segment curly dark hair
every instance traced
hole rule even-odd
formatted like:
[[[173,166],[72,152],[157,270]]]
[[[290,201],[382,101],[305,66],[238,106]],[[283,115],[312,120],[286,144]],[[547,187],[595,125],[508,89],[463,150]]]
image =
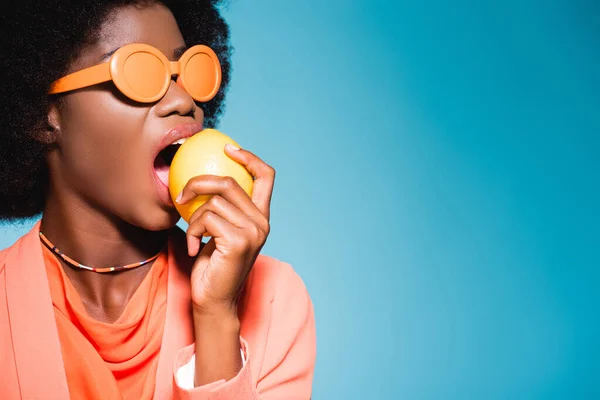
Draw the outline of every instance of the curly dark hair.
[[[77,58],[84,47],[96,43],[100,27],[110,12],[119,7],[131,5],[143,6],[160,3],[168,7],[174,15],[187,45],[205,44],[211,47],[219,57],[222,69],[221,91],[210,101],[200,105],[205,114],[205,127],[216,127],[224,108],[224,100],[230,77],[231,46],[229,28],[219,11],[220,0],[59,0],[52,1],[20,0],[11,13],[7,10],[0,15],[0,26],[2,30],[0,37],[0,106],[3,110],[0,119],[0,220],[15,222],[23,218],[33,217],[42,212],[49,180],[46,159],[51,145],[39,139],[48,125],[47,116],[52,99],[47,95],[51,83],[65,74],[72,62]]]

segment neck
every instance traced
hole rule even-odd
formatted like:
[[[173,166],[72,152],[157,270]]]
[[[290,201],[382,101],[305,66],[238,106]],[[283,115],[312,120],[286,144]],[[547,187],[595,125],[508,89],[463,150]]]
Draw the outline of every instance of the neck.
[[[83,264],[94,267],[107,267],[123,265],[138,262],[148,258],[160,251],[166,241],[168,231],[149,231],[103,215],[79,208],[69,208],[69,212],[64,212],[63,207],[48,206],[44,211],[41,223],[41,230],[48,239],[62,251],[70,257]]]
[[[87,205],[78,203],[73,199],[66,204],[55,197],[49,196],[41,221],[41,231],[55,246],[72,259],[87,266],[101,268],[119,266],[142,261],[156,254],[164,248],[167,238],[167,231],[149,231],[129,224],[115,217],[104,214]],[[63,268],[80,295],[90,314],[100,316],[96,319],[115,319],[137,288],[153,263],[116,273],[99,273],[77,269],[61,260]]]

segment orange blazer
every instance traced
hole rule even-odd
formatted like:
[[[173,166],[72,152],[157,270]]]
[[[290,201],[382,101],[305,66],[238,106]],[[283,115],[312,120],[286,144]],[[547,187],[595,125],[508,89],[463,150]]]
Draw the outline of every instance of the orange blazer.
[[[222,380],[188,390],[178,386],[174,373],[190,360],[194,352],[189,275],[191,265],[185,247],[185,234],[176,226],[169,234],[169,254],[167,308],[165,325],[157,371],[154,400],[184,399],[197,400],[205,399],[236,400],[310,399],[316,352],[316,339],[313,306],[304,284],[290,265],[260,254],[247,279],[239,304],[242,344],[247,361],[237,376],[228,381]],[[17,399],[70,399],[42,251],[39,235],[40,221],[30,231],[7,249],[0,251],[0,398],[8,400]]]

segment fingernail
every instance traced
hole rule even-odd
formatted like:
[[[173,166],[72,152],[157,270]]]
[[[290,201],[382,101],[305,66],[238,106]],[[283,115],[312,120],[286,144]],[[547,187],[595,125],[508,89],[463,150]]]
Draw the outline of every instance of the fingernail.
[[[183,190],[182,193],[181,191],[176,199],[176,202],[179,203],[180,203],[180,199],[181,201],[183,194]]]
[[[225,145],[231,150],[234,151],[240,150],[240,148],[228,143],[228,144]]]

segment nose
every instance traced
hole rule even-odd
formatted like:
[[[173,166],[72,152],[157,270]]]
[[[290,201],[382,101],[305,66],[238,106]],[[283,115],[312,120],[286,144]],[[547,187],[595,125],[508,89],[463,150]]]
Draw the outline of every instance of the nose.
[[[192,115],[197,108],[194,100],[186,90],[173,79],[172,79],[169,87],[166,93],[158,102],[155,107],[156,112],[159,117],[165,117],[174,114],[185,116],[188,115]]]

